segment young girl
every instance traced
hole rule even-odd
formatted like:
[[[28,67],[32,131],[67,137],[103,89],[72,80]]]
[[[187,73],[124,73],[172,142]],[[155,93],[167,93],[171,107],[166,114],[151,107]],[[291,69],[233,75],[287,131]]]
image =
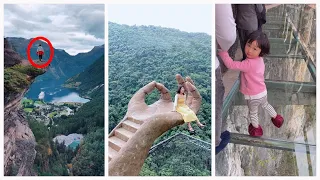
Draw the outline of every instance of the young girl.
[[[197,125],[202,129],[205,125],[201,124],[195,113],[185,104],[185,100],[186,98],[184,93],[185,91],[183,86],[178,86],[177,94],[175,96],[174,107],[173,111],[176,111],[181,114],[184,120],[184,121],[188,123],[188,128],[190,135],[195,134],[195,132],[192,127],[190,122],[192,121],[196,121]]]
[[[259,105],[269,113],[272,118],[270,119],[276,127],[280,128],[284,121],[282,116],[277,114],[274,109],[267,101],[267,91],[266,86],[264,80],[264,75],[265,67],[264,62],[262,57],[267,54],[269,54],[270,48],[269,41],[265,33],[258,30],[250,34],[247,42],[245,46],[246,59],[243,61],[234,61],[229,57],[228,52],[224,51],[219,51],[219,55],[223,61],[226,66],[230,69],[241,70],[240,81],[240,92],[244,94],[246,100],[249,108],[249,117],[251,122],[248,129],[250,135],[253,136],[258,136],[258,137],[263,135],[263,131],[258,121],[258,109]]]

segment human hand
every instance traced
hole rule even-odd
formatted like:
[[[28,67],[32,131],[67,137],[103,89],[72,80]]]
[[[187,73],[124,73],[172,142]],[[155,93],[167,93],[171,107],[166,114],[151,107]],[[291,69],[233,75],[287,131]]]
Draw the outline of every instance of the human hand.
[[[173,111],[173,103],[169,91],[163,84],[153,81],[140,89],[135,93],[129,102],[128,106],[128,110],[124,119],[124,120],[133,118],[134,119],[143,122],[139,128],[119,151],[117,155],[109,163],[109,176],[134,176],[138,175],[144,162],[148,155],[150,149],[156,138],[175,126],[183,124],[184,122],[181,115],[177,112]],[[188,94],[186,101],[186,104],[197,114],[201,104],[201,97],[191,78],[187,77],[185,81],[181,75],[177,74],[176,77],[178,84],[183,86]],[[160,99],[151,105],[147,105],[145,102],[145,96],[157,88],[161,95]]]
[[[128,106],[128,110],[126,116],[135,119],[139,120],[144,121],[151,118],[157,116],[160,120],[163,116],[170,120],[175,121],[183,120],[182,119],[181,115],[172,110],[173,108],[173,102],[169,91],[163,84],[153,81],[143,87],[136,92],[133,96],[129,102]],[[201,97],[198,90],[194,85],[193,81],[190,77],[186,77],[185,81],[180,74],[177,74],[176,77],[178,84],[183,86],[187,92],[188,95],[186,101],[186,103],[196,114],[200,108],[201,102]],[[147,94],[151,93],[154,89],[158,89],[161,94],[160,99],[151,105],[147,105],[145,102],[145,98]]]

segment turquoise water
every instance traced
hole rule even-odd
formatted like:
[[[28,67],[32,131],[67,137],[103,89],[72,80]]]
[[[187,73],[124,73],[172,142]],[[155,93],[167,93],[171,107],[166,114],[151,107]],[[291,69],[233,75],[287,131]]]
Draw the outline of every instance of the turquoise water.
[[[76,148],[80,143],[80,141],[73,141],[68,147],[72,148],[74,151]]]

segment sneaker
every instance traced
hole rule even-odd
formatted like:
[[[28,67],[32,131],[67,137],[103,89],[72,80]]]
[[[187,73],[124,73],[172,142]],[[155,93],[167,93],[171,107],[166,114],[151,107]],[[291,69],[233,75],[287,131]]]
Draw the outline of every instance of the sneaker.
[[[217,154],[225,148],[230,141],[230,132],[228,131],[223,131],[225,132],[221,133],[221,137],[220,135],[221,141],[219,145],[215,147],[215,154]]]
[[[282,116],[278,114],[275,118],[271,118],[271,120],[274,125],[279,128],[281,127],[284,121],[283,117]]]
[[[259,124],[258,128],[255,128],[250,122],[249,128],[248,126],[248,131],[250,135],[250,136],[259,137],[263,135],[263,131],[261,126]]]

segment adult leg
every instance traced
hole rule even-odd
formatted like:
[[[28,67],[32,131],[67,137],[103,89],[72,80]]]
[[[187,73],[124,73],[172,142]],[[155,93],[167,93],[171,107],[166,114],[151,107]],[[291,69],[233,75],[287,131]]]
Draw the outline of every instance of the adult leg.
[[[241,49],[243,54],[243,59],[241,60],[245,60],[246,59],[245,48],[246,42],[248,41],[249,35],[254,31],[250,30],[238,29],[240,28],[236,29],[238,30],[239,37]]]
[[[242,52],[242,56],[243,56],[242,60],[246,59],[245,49],[246,39],[245,31],[247,31],[239,28],[237,28],[238,33],[239,37],[240,45]]]
[[[221,72],[220,65],[215,71],[216,78],[215,83],[215,116],[216,114],[215,121],[215,145],[218,146],[221,140],[220,135],[221,135],[222,121],[222,112],[223,98],[225,90],[225,88],[223,84]]]
[[[230,141],[230,133],[229,131],[225,131],[221,133],[222,125],[222,114],[223,100],[225,89],[224,85],[223,84],[220,66],[216,69],[215,74],[216,72],[215,88],[216,92],[215,93],[215,118],[215,154],[217,154],[225,148]]]

